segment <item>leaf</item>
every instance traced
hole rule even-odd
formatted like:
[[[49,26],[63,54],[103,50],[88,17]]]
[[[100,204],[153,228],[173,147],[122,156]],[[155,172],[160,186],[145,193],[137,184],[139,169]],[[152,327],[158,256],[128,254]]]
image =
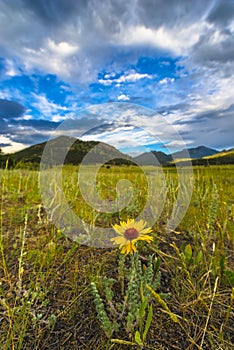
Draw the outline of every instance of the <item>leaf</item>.
[[[142,346],[143,345],[139,331],[136,331],[135,334],[135,340],[137,344]]]
[[[234,286],[234,272],[228,269],[228,270],[225,271],[225,274],[227,281],[232,285],[230,286]]]
[[[119,339],[111,339],[111,342],[114,343],[126,345],[134,346],[137,344],[132,342]]]
[[[161,298],[161,296],[157,293],[148,285],[146,285],[146,288],[149,290],[156,300],[161,306],[163,310],[165,310],[166,314],[167,312],[171,318],[174,322],[178,322],[178,318],[177,317],[174,313],[171,312],[168,306],[165,301]]]
[[[154,271],[155,273],[158,272],[160,265],[161,261],[159,256],[154,262]]]
[[[200,250],[197,255],[195,260],[196,264],[200,263],[202,259],[203,255],[202,251]]]
[[[145,314],[145,310],[147,303],[147,298],[143,297],[142,303],[141,303],[139,311],[139,317],[142,318],[143,318]]]
[[[219,262],[220,266],[220,268],[221,278],[224,274],[225,270],[226,265],[225,267],[226,264],[225,263],[226,258],[225,255],[222,255]]]
[[[146,322],[144,331],[143,336],[143,343],[146,337],[152,321],[153,312],[152,305],[152,303],[149,308],[149,310]]]
[[[179,322],[176,314],[175,314],[169,310],[169,311],[166,310],[162,310],[163,312],[169,315],[172,320],[176,323]]]
[[[192,248],[190,244],[189,244],[185,246],[184,253],[185,256],[187,261],[191,261],[192,257]]]

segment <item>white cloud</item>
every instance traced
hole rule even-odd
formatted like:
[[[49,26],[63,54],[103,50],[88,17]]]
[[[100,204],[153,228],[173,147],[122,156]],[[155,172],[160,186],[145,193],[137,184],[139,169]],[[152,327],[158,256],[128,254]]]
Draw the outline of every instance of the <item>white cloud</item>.
[[[27,145],[22,143],[12,141],[12,139],[7,136],[1,135],[0,136],[0,143],[3,144],[3,146],[1,148],[3,152],[3,153],[7,154],[8,153],[13,153],[21,150],[27,147]],[[5,147],[4,145],[5,143],[6,145]]]
[[[159,81],[159,84],[162,85],[170,83],[172,83],[176,80],[173,78],[169,78],[167,77]]]
[[[10,59],[7,59],[5,62],[6,65],[5,70],[6,68],[6,72],[5,74],[10,77],[12,77],[16,76],[21,75],[21,73],[18,68],[14,61]]]
[[[33,119],[32,115],[28,114],[25,114],[19,118],[15,119],[18,120],[32,120]]]
[[[118,101],[128,101],[130,99],[127,95],[123,94],[122,94],[118,96]]]
[[[45,95],[44,94],[38,95],[34,93],[32,93],[32,95],[35,100],[35,102],[32,102],[32,106],[33,106],[39,111],[40,111],[42,117],[46,117],[49,119],[53,119],[54,116],[58,121],[58,115],[59,111],[63,113],[63,112],[68,111],[68,107],[56,104],[56,103],[49,101]]]
[[[31,70],[37,68],[43,71],[46,71],[64,77],[69,78],[72,74],[72,68],[70,60],[78,51],[78,45],[73,45],[67,42],[62,41],[62,42],[55,43],[55,41],[49,38],[44,42],[43,46],[38,49],[34,49],[29,47],[24,47],[23,50],[24,58],[24,62],[26,69]]]
[[[143,45],[150,45],[154,47],[160,48],[167,51],[170,51],[177,55],[186,55],[191,47],[198,41],[200,36],[204,33],[207,27],[207,23],[201,20],[199,24],[198,22],[181,28],[174,29],[168,28],[167,29],[166,22],[164,26],[161,26],[157,29],[151,28],[141,25],[130,26],[127,28],[122,28],[122,31],[116,35],[115,39],[118,43],[126,46]]]
[[[152,79],[153,77],[153,76],[148,74],[135,72],[133,69],[132,71],[128,72],[127,72],[119,77],[120,78],[112,79],[99,79],[99,83],[103,84],[104,85],[118,84],[129,83],[133,83],[142,79]]]
[[[52,39],[48,39],[47,44],[48,49],[53,53],[60,56],[65,57],[75,54],[78,50],[78,45],[73,45],[67,42],[63,41],[56,44]]]

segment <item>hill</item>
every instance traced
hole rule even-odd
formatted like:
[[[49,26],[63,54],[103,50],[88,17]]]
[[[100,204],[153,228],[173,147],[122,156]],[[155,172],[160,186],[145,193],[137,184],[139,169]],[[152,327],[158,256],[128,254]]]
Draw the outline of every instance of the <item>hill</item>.
[[[187,152],[184,150],[169,154],[159,151],[146,152],[133,158],[120,152],[114,147],[102,142],[94,141],[84,141],[66,136],[61,136],[46,142],[31,146],[25,149],[12,154],[0,154],[0,167],[5,167],[6,161],[8,159],[8,167],[28,167],[35,168],[39,167],[45,146],[47,146],[48,159],[45,160],[51,165],[61,164],[61,154],[66,154],[64,164],[79,165],[88,153],[87,164],[92,164],[99,163],[104,164],[107,158],[113,159],[107,163],[109,164],[118,165],[129,165],[135,162],[141,165],[153,165],[172,166],[179,165],[183,166],[187,164],[191,161],[193,165],[209,165],[230,164],[234,164],[234,149],[229,150],[219,151],[203,146],[188,149]],[[189,154],[191,158],[186,158]]]
[[[204,157],[200,159],[192,159],[192,165],[206,165],[204,166],[215,165],[234,164],[234,149],[231,149],[226,151],[222,151],[213,155]],[[177,165],[181,165],[182,166],[187,164],[187,161],[185,160],[180,160],[178,159],[176,163]]]
[[[52,161],[53,165],[60,164],[61,153],[62,154],[67,152],[64,164],[71,164],[76,165],[80,164],[85,156],[93,149],[95,149],[87,161],[91,164],[96,163],[104,163],[107,157],[111,158],[112,160],[107,163],[112,164],[131,164],[131,157],[124,154],[119,151],[114,147],[104,143],[96,141],[82,141],[82,140],[65,136],[60,136],[60,137],[53,139],[48,142],[45,142],[31,146],[25,149],[12,154],[1,155],[0,160],[0,165],[4,167],[7,159],[8,161],[8,166],[24,166],[26,165],[34,167],[39,166],[45,146],[47,145],[47,153],[49,153],[48,164]],[[98,145],[97,149],[93,148]]]
[[[162,165],[166,164],[172,161],[172,156],[170,155],[165,154],[164,152],[158,151],[153,151],[151,152],[146,152],[142,154],[133,158],[138,164],[143,165],[153,165],[157,164],[157,162]],[[155,156],[156,160],[153,159],[153,156]]]
[[[177,163],[183,160],[183,161],[187,161],[191,159],[200,159],[204,157],[204,156],[208,156],[215,155],[219,153],[218,151],[204,146],[199,146],[195,148],[184,149],[180,151],[175,152],[170,155],[166,154],[165,153],[160,151],[156,151],[146,152],[134,158],[139,164],[144,165],[151,165],[155,164],[155,162],[152,158],[152,154],[156,157],[157,161],[162,165],[166,165],[172,163]],[[187,158],[189,154],[190,158]]]
[[[193,148],[183,149],[182,151],[174,152],[172,155],[174,159],[188,158],[187,157],[189,152],[189,154],[191,159],[198,159],[202,158],[206,156],[211,156],[219,153],[220,152],[216,150],[205,146],[200,146]]]

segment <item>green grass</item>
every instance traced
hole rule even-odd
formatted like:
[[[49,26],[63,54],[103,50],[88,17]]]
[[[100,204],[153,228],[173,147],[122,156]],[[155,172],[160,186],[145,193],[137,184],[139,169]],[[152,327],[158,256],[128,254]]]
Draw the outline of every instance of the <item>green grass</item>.
[[[232,148],[231,150],[220,152],[211,156],[202,157],[204,158],[202,159],[207,159],[214,158],[223,157],[228,155],[230,156],[234,156],[234,151]]]
[[[81,245],[56,228],[46,213],[41,199],[37,171],[18,169],[0,170],[0,191],[1,201],[0,224],[0,336],[1,349],[7,350],[34,349],[127,349],[136,347],[119,343],[109,343],[98,319],[90,283],[95,282],[103,298],[105,294],[102,281],[105,276],[119,280],[114,289],[116,303],[121,297],[119,284],[121,279],[117,268],[119,256],[118,249],[99,249]],[[147,256],[154,254],[155,259],[160,258],[161,283],[157,291],[158,295],[167,294],[166,302],[169,310],[178,317],[179,322],[175,323],[156,299],[152,300],[153,314],[144,349],[219,349],[228,350],[233,348],[233,328],[234,316],[233,312],[234,290],[233,252],[234,246],[234,166],[194,167],[194,190],[188,210],[178,227],[170,232],[166,231],[166,223],[171,214],[178,190],[178,181],[175,168],[164,168],[167,187],[167,191],[161,214],[153,229],[154,240],[152,244],[140,244],[138,248],[143,263],[147,264]],[[105,228],[128,218],[135,218],[142,210],[147,199],[147,180],[143,171],[134,167],[120,167],[102,168],[97,177],[97,189],[103,200],[111,201],[116,199],[116,184],[121,179],[130,180],[133,185],[133,201],[118,214],[100,213],[85,202],[77,185],[78,167],[66,166],[63,170],[63,188],[67,201],[77,215],[81,216],[86,223]],[[158,189],[155,193],[154,203],[160,207],[164,189],[160,187],[160,174],[155,173],[158,177]],[[111,337],[128,342],[129,336],[121,327]],[[158,170],[147,166],[144,171],[148,174]],[[87,175],[93,170],[89,167]]]

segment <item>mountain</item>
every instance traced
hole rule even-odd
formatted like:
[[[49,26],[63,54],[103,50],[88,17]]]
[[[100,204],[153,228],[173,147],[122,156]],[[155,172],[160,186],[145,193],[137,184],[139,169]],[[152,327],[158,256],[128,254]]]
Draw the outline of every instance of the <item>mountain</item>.
[[[104,143],[96,141],[82,141],[82,140],[65,136],[61,136],[46,142],[45,142],[31,146],[25,149],[12,154],[1,155],[0,160],[0,165],[4,166],[8,158],[8,166],[18,166],[27,164],[30,165],[39,165],[45,147],[46,145],[46,154],[44,158],[45,163],[49,165],[57,165],[61,164],[61,155],[66,154],[64,164],[71,164],[75,165],[80,164],[85,156],[89,154],[86,163],[88,164],[101,163],[101,164],[105,163],[107,158],[113,159],[107,163],[112,164],[132,164],[130,157],[120,152],[114,147]]]
[[[224,150],[216,154],[209,156],[204,157],[201,159],[197,159],[193,161],[192,160],[193,165],[215,165],[230,164],[234,164],[234,148],[229,150]]]
[[[206,166],[215,165],[234,164],[234,147],[233,149],[227,150],[222,151],[210,156],[206,156],[202,158],[198,159],[192,159],[192,165],[202,165]],[[180,166],[188,165],[186,159],[177,159],[177,161],[173,163]]]
[[[190,155],[189,159],[199,159],[204,157],[205,156],[209,156],[214,155],[219,153],[218,151],[204,146],[198,146],[200,147],[186,149],[180,150],[182,151],[175,152],[170,155],[166,154],[165,153],[160,151],[156,151],[146,152],[134,158],[139,164],[144,165],[151,165],[155,164],[155,162],[152,158],[152,154],[156,157],[157,161],[162,165],[165,165],[170,163],[174,163],[175,159],[177,164],[180,159],[183,160],[188,159],[188,154]]]
[[[166,164],[172,161],[172,159],[171,155],[168,155],[163,152],[159,151],[154,151],[150,152],[146,152],[135,157],[132,159],[135,161],[139,164],[142,165],[153,165],[157,164],[157,162],[162,165]],[[153,155],[155,158],[157,159],[153,159]]]
[[[188,158],[188,152],[189,154],[191,159],[198,159],[202,158],[206,156],[211,156],[216,154],[220,152],[214,149],[203,146],[198,146],[200,147],[184,149],[181,151],[175,152],[172,154],[173,158],[173,159],[177,159]]]
[[[46,142],[37,144],[12,154],[0,154],[0,167],[4,167],[8,159],[8,167],[23,167],[38,168],[40,163],[45,146],[47,151],[43,161],[50,166],[55,165],[62,164],[60,163],[78,165],[85,159],[85,164],[93,164],[97,163],[102,164],[106,163],[116,165],[131,165],[135,162],[141,165],[161,165],[172,166],[179,165],[183,166],[187,164],[188,160],[192,161],[192,165],[234,164],[234,149],[226,150],[219,152],[216,150],[203,146],[187,149],[191,158],[188,159],[184,150],[169,155],[159,151],[146,152],[133,158],[119,151],[114,147],[102,142],[92,141],[82,141],[82,140],[65,136],[61,136]],[[66,155],[64,162],[61,162],[62,154]],[[113,159],[108,162],[107,159]]]

